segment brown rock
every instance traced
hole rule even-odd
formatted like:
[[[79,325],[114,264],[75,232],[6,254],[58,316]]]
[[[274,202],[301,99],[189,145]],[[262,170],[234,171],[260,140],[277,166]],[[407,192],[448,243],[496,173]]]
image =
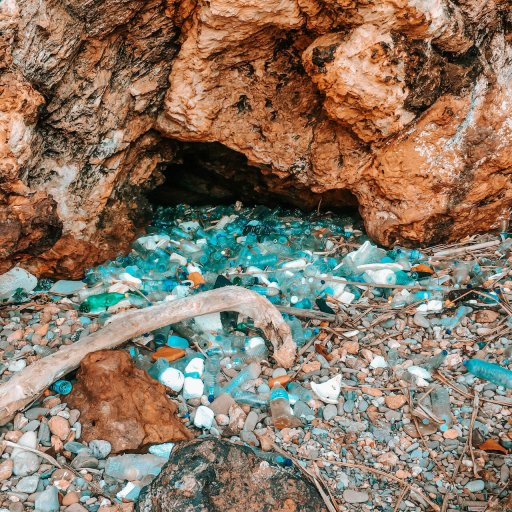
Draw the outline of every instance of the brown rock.
[[[385,403],[388,408],[395,410],[400,408],[407,402],[407,398],[403,395],[389,395],[385,397]]]
[[[123,351],[100,351],[91,354],[84,358],[77,376],[77,382],[67,400],[69,406],[81,410],[80,420],[83,428],[82,437],[86,442],[96,439],[108,440],[112,445],[112,453],[139,448],[144,445],[190,439],[192,435],[176,416],[176,404],[166,396],[166,388],[143,371],[136,368],[127,352]]]
[[[247,447],[212,438],[207,438],[178,445],[160,474],[144,492],[136,506],[137,512],[152,512],[156,510],[202,510],[210,512],[222,512],[234,510],[242,510],[248,512],[274,511],[279,512],[326,512],[327,510],[321,497],[314,485],[306,479],[296,470],[290,468],[286,469],[274,464],[265,464]]]
[[[2,120],[0,142],[0,273],[18,261],[37,274],[78,277],[86,267],[124,251],[147,216],[145,190],[162,182],[161,169],[171,162],[169,194],[183,186],[190,196],[202,188],[206,197],[215,199],[234,192],[248,198],[269,196],[305,207],[358,205],[370,235],[383,244],[435,243],[494,228],[512,205],[510,118],[512,114],[510,11],[507,1],[421,2],[386,0],[331,2],[324,0],[194,1],[99,2],[27,0],[25,5],[0,19],[0,113]],[[184,176],[179,183],[175,167],[182,166]]]
[[[68,492],[63,498],[62,501],[62,505],[67,506],[74,504],[79,502],[80,498],[80,495],[76,492],[74,491],[70,491],[72,492]]]
[[[13,463],[12,459],[8,459],[0,463],[0,481],[4,481],[9,479],[11,477],[13,470]]]
[[[475,316],[475,320],[480,323],[491,323],[497,320],[500,316],[498,312],[490,310],[481,310],[483,311],[478,311]]]
[[[55,435],[64,442],[66,440],[70,432],[70,426],[68,420],[60,416],[53,416],[48,423],[51,433]]]

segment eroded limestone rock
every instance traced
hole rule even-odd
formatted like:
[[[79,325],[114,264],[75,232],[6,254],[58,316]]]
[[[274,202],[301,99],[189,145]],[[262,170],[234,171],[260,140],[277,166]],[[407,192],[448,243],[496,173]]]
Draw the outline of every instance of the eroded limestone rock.
[[[497,226],[512,204],[511,167],[512,115],[512,12],[508,0],[368,0],[249,0],[152,0],[140,1],[10,0],[0,3],[0,222],[0,272],[19,261],[34,273],[77,277],[85,267],[124,250],[145,218],[144,192],[161,182],[161,166],[179,160],[182,149],[195,142],[216,142],[244,156],[253,172],[246,177],[262,194],[268,189],[277,197],[312,206],[322,197],[328,206],[350,202],[356,197],[369,232],[379,243],[431,243],[455,239]],[[229,173],[219,169],[229,183]]]

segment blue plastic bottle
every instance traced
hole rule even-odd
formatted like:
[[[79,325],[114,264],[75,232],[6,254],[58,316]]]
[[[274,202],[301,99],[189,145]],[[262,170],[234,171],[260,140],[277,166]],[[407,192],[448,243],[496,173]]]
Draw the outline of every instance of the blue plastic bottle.
[[[512,371],[499,365],[495,364],[479,359],[471,359],[463,362],[469,372],[477,377],[508,389],[512,389]]]

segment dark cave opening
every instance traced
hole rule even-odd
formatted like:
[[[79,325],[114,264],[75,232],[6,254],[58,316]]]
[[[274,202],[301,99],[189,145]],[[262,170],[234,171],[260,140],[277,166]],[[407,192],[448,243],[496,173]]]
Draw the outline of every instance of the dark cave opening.
[[[232,204],[239,200],[246,206],[261,204],[271,207],[279,206],[300,208],[305,211],[318,210],[322,212],[330,211],[336,213],[358,216],[357,209],[357,200],[351,192],[344,189],[332,190],[322,193],[315,193],[291,178],[283,180],[260,166],[250,165],[244,155],[219,143],[180,143],[177,147],[173,161],[159,170],[166,180],[148,194],[149,201],[154,205],[171,206],[182,203],[193,205],[211,205]]]

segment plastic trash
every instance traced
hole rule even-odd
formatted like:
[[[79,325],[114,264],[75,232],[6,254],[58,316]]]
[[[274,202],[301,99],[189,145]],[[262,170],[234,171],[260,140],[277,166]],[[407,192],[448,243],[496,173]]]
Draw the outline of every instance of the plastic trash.
[[[429,371],[435,370],[441,367],[445,360],[448,355],[448,351],[443,349],[440,353],[432,357],[426,359],[417,364],[425,369]]]
[[[336,376],[323,383],[318,383],[312,382],[311,387],[314,392],[323,402],[333,404],[337,404],[338,399],[341,391],[341,385],[342,375],[336,375]]]
[[[247,381],[257,379],[261,373],[261,367],[259,363],[253,362],[239,372],[239,374],[230,381],[222,390],[222,392],[230,394],[237,388]]]
[[[434,388],[430,396],[432,407],[432,411],[436,417],[442,420],[443,424],[439,427],[442,432],[446,431],[451,427],[452,423],[452,419],[449,393],[447,389],[439,386],[439,387]]]
[[[270,399],[270,410],[274,426],[278,429],[281,429],[295,426],[302,423],[294,416],[290,406],[290,403],[288,394],[281,384],[277,383],[271,390]]]
[[[499,365],[479,359],[472,359],[464,361],[464,364],[468,371],[469,372],[477,377],[508,389],[512,389],[512,371]]]
[[[126,295],[121,293],[102,293],[97,295],[93,295],[87,298],[79,307],[80,311],[84,312],[95,313],[100,312],[105,310],[109,307],[118,304],[122,300],[126,298]]]
[[[70,393],[72,389],[72,383],[66,380],[57,380],[50,388],[51,390],[57,393],[62,395],[66,395]]]
[[[22,268],[15,267],[0,276],[0,302],[11,300],[16,293],[20,291],[27,293],[31,292],[37,285],[37,278]]]
[[[131,481],[141,480],[148,475],[157,476],[160,472],[162,467],[165,463],[167,459],[151,454],[125,454],[107,459],[105,467],[105,474],[122,481],[126,480]]]

